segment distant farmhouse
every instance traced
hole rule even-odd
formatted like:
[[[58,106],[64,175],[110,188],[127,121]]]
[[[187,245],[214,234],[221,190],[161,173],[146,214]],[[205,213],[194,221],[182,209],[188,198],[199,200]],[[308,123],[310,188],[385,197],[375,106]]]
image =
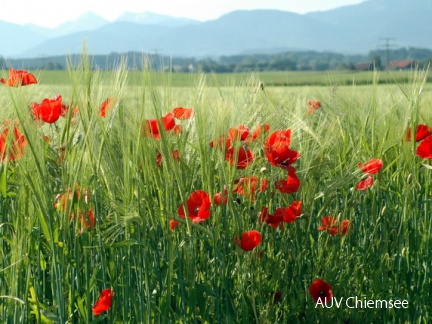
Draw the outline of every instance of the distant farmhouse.
[[[415,68],[418,63],[414,60],[410,59],[405,59],[407,60],[399,60],[389,61],[387,65],[387,68],[391,69],[400,70],[409,70]]]
[[[418,64],[418,62],[414,60],[410,59],[406,59],[404,60],[396,60],[390,61],[388,62],[386,67],[387,69],[396,70],[407,70],[414,69]],[[374,64],[370,62],[359,62],[354,65],[356,71],[366,71],[373,70],[374,68]]]
[[[355,70],[362,71],[367,71],[375,69],[373,63],[369,62],[359,62],[359,63],[354,64]]]

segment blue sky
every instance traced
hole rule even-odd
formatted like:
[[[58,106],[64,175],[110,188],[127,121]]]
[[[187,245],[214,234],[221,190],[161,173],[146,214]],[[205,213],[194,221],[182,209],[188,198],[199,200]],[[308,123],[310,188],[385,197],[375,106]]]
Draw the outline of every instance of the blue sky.
[[[26,24],[30,23],[47,27],[55,27],[63,23],[77,18],[87,12],[93,12],[102,17],[109,20],[114,20],[124,12],[133,12],[137,13],[152,12],[178,17],[194,18],[201,21],[215,19],[228,12],[241,9],[276,9],[300,13],[331,9],[342,6],[360,3],[366,0],[161,0],[157,1],[153,0],[143,1],[133,0],[14,0],[12,1],[2,1],[0,12],[0,20],[20,24]]]

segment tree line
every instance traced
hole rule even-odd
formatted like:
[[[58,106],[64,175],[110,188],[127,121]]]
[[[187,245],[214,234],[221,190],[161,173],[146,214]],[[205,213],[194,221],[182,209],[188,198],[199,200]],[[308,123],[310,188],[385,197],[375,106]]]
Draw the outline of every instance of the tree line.
[[[159,71],[187,72],[196,71],[220,73],[252,72],[261,71],[315,71],[338,70],[355,70],[358,63],[369,63],[372,68],[383,69],[387,67],[387,61],[413,59],[420,68],[428,66],[432,60],[432,50],[428,49],[411,47],[388,50],[374,50],[365,55],[344,54],[329,52],[307,51],[297,51],[269,54],[245,54],[219,57],[215,58],[170,57],[156,54],[149,54],[136,52],[118,53],[113,53],[106,55],[90,55],[91,64],[93,69],[107,70],[112,69],[122,62],[130,69],[136,70],[149,69]],[[70,65],[78,64],[82,55],[71,55],[67,56],[58,56],[21,59],[5,59],[0,56],[0,68],[5,69],[11,68],[20,69],[31,69],[64,70]]]

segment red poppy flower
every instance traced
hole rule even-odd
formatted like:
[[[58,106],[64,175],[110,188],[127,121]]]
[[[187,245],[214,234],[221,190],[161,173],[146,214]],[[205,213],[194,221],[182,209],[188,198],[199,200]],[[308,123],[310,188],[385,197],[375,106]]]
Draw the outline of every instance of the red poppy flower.
[[[171,152],[171,156],[174,160],[178,162],[180,160],[179,151],[177,150],[172,150]],[[161,165],[162,159],[162,154],[158,152],[157,155],[156,162],[158,167],[162,166]]]
[[[314,112],[321,107],[321,105],[320,101],[316,100],[309,100],[308,102],[309,108],[307,112],[309,114],[313,113]]]
[[[320,279],[316,279],[318,280],[313,281],[310,286],[309,289],[309,293],[315,302],[321,301],[320,302],[325,304],[330,301],[331,301],[333,296],[332,289],[331,285],[324,281]]]
[[[173,130],[176,126],[174,118],[174,114],[170,112],[171,113],[168,113],[164,116],[159,119],[153,119],[145,120],[143,127],[142,135],[145,136],[149,136],[153,138],[158,140],[161,138],[159,126],[159,122],[160,122],[164,130],[169,131],[169,130]]]
[[[173,129],[172,128],[173,133],[179,135],[177,134],[181,134],[183,128],[182,125],[178,124],[177,123]]]
[[[91,208],[87,211],[89,212],[80,211],[78,217],[77,215],[77,219],[80,225],[79,232],[81,234],[82,234],[85,227],[88,231],[89,230],[95,227],[96,223],[94,215],[92,208]],[[72,221],[75,215],[76,214],[71,214],[70,217],[70,221]]]
[[[295,201],[287,208],[277,208],[274,214],[274,217],[281,217],[283,221],[284,222],[293,223],[296,219],[296,218],[300,216],[302,211],[302,202],[300,201]]]
[[[416,150],[416,155],[424,159],[428,158],[432,158],[432,135],[431,135],[422,140],[421,142],[418,146]]]
[[[258,216],[260,223],[264,222],[274,228],[276,228],[280,225],[283,229],[283,224],[281,224],[283,221],[283,214],[279,213],[279,214],[272,215],[268,212],[268,208],[266,207],[262,207],[260,212]]]
[[[254,176],[249,176],[251,177],[246,177],[235,180],[233,192],[239,194],[243,195],[250,198],[252,200],[250,201],[255,201],[255,196],[257,189],[258,191],[259,188],[260,192],[264,192],[267,186],[267,182],[265,178],[261,179],[261,182],[258,177]]]
[[[266,133],[269,131],[270,127],[267,123],[265,123],[261,125],[257,125],[251,135],[246,138],[245,141],[246,144],[251,143],[249,142],[254,141],[260,137],[261,137],[262,133]]]
[[[417,142],[421,141],[432,134],[432,129],[428,126],[424,124],[419,124],[418,126],[417,124],[415,140]],[[406,141],[411,141],[411,128],[407,129],[405,136]]]
[[[228,132],[229,137],[233,140],[237,140],[244,141],[247,137],[249,134],[249,129],[246,125],[242,124],[240,125],[239,125],[235,128],[230,128]]]
[[[225,156],[225,160],[228,161],[231,166],[236,166],[237,169],[244,169],[250,164],[254,161],[254,155],[252,151],[248,148],[241,147],[237,149],[237,150],[233,148],[228,149],[226,152]]]
[[[16,70],[11,68],[10,70],[9,68],[9,75],[7,80],[0,78],[0,83],[6,84],[7,85],[11,87],[19,86],[23,86],[37,83],[37,81],[34,75],[26,71],[22,70]]]
[[[173,219],[170,219],[169,223],[171,231],[172,230],[174,230],[180,223],[180,222]]]
[[[359,190],[364,190],[372,186],[374,182],[374,180],[372,176],[369,176],[365,179],[363,179],[358,182],[356,186],[356,189]]]
[[[94,317],[95,316],[97,316],[106,311],[109,310],[112,304],[112,300],[113,292],[112,290],[108,288],[109,289],[104,289],[101,293],[99,298],[96,302],[94,306],[92,308]]]
[[[171,111],[164,116],[160,118],[161,122],[161,123],[166,131],[168,131],[174,129],[176,125],[174,117],[174,115]]]
[[[260,244],[262,238],[261,234],[257,231],[256,230],[252,230],[247,232],[242,233],[241,239],[239,243],[237,236],[236,238],[235,236],[235,243],[241,247],[244,251],[250,251],[252,250]]]
[[[201,190],[197,190],[191,194],[186,203],[187,205],[189,218],[195,223],[198,223],[207,219],[210,215],[211,211],[210,212],[211,203],[209,194],[206,192]],[[178,213],[180,217],[186,217],[186,213],[183,205],[178,206]]]
[[[100,106],[100,116],[102,117],[106,117],[107,110],[113,106],[117,100],[116,98],[107,98],[105,101],[104,100]]]
[[[225,189],[221,192],[216,193],[213,198],[214,204],[219,205],[227,205],[228,203],[228,196],[229,194],[227,188],[223,188]]]
[[[175,118],[182,120],[190,119],[192,117],[193,113],[193,109],[191,108],[178,107],[173,109],[173,113]]]
[[[17,126],[14,126],[12,138],[13,139],[9,139],[10,129],[9,127],[4,129],[0,134],[0,158],[4,164],[7,160],[14,161],[19,159],[23,156],[24,152],[24,146],[28,143],[24,135],[25,134],[21,134]]]
[[[221,150],[226,149],[224,150],[228,150],[231,146],[232,144],[232,140],[228,135],[224,134],[222,135],[220,135],[218,140],[214,140],[209,143],[209,146],[212,148],[217,148]]]
[[[348,220],[342,220],[339,225],[339,229],[338,233],[343,236],[350,232],[351,228],[350,221]]]
[[[374,159],[374,158],[363,164],[359,163],[358,164],[359,168],[365,173],[370,174],[374,174],[380,171],[383,165],[383,163],[381,159]]]
[[[61,111],[60,115],[65,118],[69,112],[70,106],[62,103],[61,107]],[[72,112],[72,116],[73,115],[79,114],[79,109],[77,105],[73,110]]]
[[[332,235],[336,235],[338,232],[338,227],[336,223],[336,219],[334,217],[330,216],[326,216],[321,219],[322,226],[320,226],[319,225],[318,230],[324,230],[328,232],[328,233]]]
[[[67,210],[70,203],[76,202],[84,204],[89,204],[90,198],[90,190],[85,188],[81,188],[77,183],[74,188],[70,187],[66,189],[64,193],[58,194],[55,198],[56,202],[54,205],[55,208],[63,212]]]
[[[275,188],[279,190],[282,193],[288,193],[288,194],[297,192],[299,189],[300,185],[300,181],[297,175],[296,174],[296,169],[293,167],[289,166],[288,169],[287,179],[285,180],[280,180],[276,183]]]
[[[272,165],[286,169],[292,164],[300,157],[299,153],[289,148],[290,144],[291,129],[285,130],[279,130],[274,132],[268,136],[264,143],[264,151],[265,157]]]
[[[52,99],[44,99],[40,104],[36,103],[31,103],[31,112],[35,120],[41,120],[47,123],[52,123],[56,122],[59,118],[61,113],[62,103],[62,98],[59,94]]]

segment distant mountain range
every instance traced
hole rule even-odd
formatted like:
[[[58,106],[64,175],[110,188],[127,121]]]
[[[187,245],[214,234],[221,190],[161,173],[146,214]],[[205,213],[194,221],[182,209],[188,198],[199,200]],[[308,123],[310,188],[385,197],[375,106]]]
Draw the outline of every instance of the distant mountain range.
[[[432,25],[430,21],[432,14],[432,0],[368,0],[359,4],[346,6],[331,10],[303,14],[274,10],[245,10],[235,11],[222,16],[218,19],[204,22],[149,13],[125,13],[114,22],[110,22],[91,13],[86,14],[75,21],[67,22],[54,29],[44,28],[33,25],[22,26],[0,21],[0,55],[6,58],[51,56],[80,53],[85,41],[90,54],[103,54],[133,51],[164,54],[169,56],[214,57],[250,53],[267,53],[300,50],[331,51],[349,54],[362,54],[380,47],[411,47],[432,48]]]

